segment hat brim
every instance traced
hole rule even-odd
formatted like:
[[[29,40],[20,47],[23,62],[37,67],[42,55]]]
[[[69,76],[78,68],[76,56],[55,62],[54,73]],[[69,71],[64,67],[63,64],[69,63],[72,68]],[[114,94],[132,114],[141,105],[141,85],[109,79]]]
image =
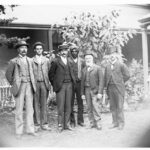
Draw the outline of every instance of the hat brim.
[[[37,43],[33,45],[33,49],[35,49],[36,46],[42,46],[44,49],[44,44],[42,43]]]
[[[79,47],[71,47],[70,49],[71,51],[75,49],[75,50],[79,51],[78,48]]]
[[[16,49],[22,46],[27,46],[29,49],[29,44],[19,44],[15,46]]]
[[[88,54],[84,54],[84,57],[88,55],[90,55],[94,57],[95,56],[91,53],[86,53]]]
[[[58,49],[59,53],[60,52],[64,50],[68,50],[68,48],[64,48],[62,49]]]

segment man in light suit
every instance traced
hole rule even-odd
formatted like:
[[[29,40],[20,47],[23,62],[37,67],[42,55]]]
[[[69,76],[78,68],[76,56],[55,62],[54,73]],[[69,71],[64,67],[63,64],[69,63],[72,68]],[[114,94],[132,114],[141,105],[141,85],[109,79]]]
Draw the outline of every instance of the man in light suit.
[[[103,91],[104,81],[103,75],[101,67],[95,64],[94,62],[94,58],[92,52],[87,52],[85,55],[85,62],[86,66],[83,70],[82,78],[81,83],[81,89],[82,99],[86,99],[88,111],[88,113],[90,124],[90,128],[95,128],[99,130],[103,129],[102,128],[101,121],[101,104]]]
[[[114,46],[110,46],[110,57],[109,62],[105,69],[105,76],[104,74],[105,80],[105,87],[107,92],[106,92],[110,100],[110,109],[112,113],[113,124],[110,127],[110,129],[118,127],[119,130],[121,130],[123,129],[125,124],[123,108],[124,103],[125,87],[125,83],[129,78],[130,77],[128,69],[126,65],[118,60],[117,47]]]
[[[56,98],[58,114],[58,131],[61,132],[65,129],[66,130],[72,130],[70,126],[70,120],[71,108],[72,90],[72,85],[74,81],[75,83],[75,79],[72,68],[71,69],[70,63],[67,58],[68,53],[69,49],[68,44],[64,43],[63,44],[59,46],[59,48],[60,58],[59,56],[54,59],[51,64],[51,67],[49,73],[49,79],[53,87],[54,92],[56,92]]]
[[[44,44],[41,42],[36,42],[35,44],[34,42],[33,48],[36,54],[33,58],[33,69],[36,82],[36,92],[34,95],[34,121],[36,128],[37,129],[50,130],[50,128],[48,124],[47,104],[48,93],[50,89],[50,84],[48,76],[48,74],[50,67],[50,60],[42,55],[44,47]]]
[[[74,75],[75,75],[76,82],[77,83],[73,84],[72,103],[71,118],[70,117],[71,126],[75,126],[76,124],[74,112],[74,109],[75,95],[76,97],[78,109],[77,114],[77,122],[79,126],[84,126],[83,111],[83,100],[81,98],[81,74],[83,67],[83,60],[78,56],[79,52],[79,50],[76,44],[72,43],[70,46],[70,50],[71,56],[70,55],[69,59],[71,66],[71,68],[73,68]]]
[[[10,59],[9,65],[6,71],[6,77],[8,81],[12,87],[12,93],[14,96],[16,103],[15,121],[16,135],[17,138],[21,138],[23,133],[23,111],[24,103],[25,101],[26,117],[26,132],[31,135],[36,136],[34,129],[33,114],[33,94],[35,93],[36,89],[35,79],[34,76],[32,64],[32,60],[28,57],[26,56],[28,48],[29,45],[24,41],[20,41],[16,44],[16,48],[18,51],[19,55],[15,58],[11,60]]]

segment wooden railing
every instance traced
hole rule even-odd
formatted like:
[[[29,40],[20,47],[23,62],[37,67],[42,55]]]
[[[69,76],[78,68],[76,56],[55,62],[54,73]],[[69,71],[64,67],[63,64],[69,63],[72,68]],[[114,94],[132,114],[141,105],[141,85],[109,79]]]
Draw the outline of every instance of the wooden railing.
[[[5,112],[9,112],[10,111],[11,112],[15,107],[15,101],[13,95],[11,93],[11,86],[7,85],[9,86],[0,86],[0,114]]]

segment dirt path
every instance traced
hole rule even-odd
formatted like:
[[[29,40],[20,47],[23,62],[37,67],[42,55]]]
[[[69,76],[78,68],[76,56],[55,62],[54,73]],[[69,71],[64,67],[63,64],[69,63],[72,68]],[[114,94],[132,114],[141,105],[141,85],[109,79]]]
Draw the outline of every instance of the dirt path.
[[[123,131],[120,131],[116,129],[108,129],[108,128],[111,123],[111,115],[110,113],[102,114],[102,121],[103,127],[102,131],[99,131],[95,129],[86,129],[86,127],[81,127],[77,126],[74,130],[75,131],[65,131],[61,133],[57,133],[56,127],[56,120],[52,115],[50,119],[51,120],[51,124],[55,124],[55,125],[52,126],[52,130],[51,132],[45,131],[39,132],[39,136],[37,137],[33,137],[28,135],[24,135],[22,139],[23,140],[16,140],[14,134],[14,116],[5,114],[0,116],[0,141],[1,146],[14,147],[69,147],[90,147],[88,148],[97,147],[133,147],[137,145],[139,140],[142,141],[146,141],[147,139],[143,138],[144,133],[147,132],[150,127],[150,110],[148,106],[136,111],[131,111],[125,112],[126,125]],[[84,115],[85,119],[85,124],[88,125],[88,121],[87,114]]]

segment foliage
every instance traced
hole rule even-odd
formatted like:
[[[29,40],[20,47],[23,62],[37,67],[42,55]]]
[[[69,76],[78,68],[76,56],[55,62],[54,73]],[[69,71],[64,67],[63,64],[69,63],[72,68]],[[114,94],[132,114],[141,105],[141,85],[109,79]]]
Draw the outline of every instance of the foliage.
[[[4,5],[0,5],[0,13],[2,14],[6,14],[6,8],[7,6],[10,7],[13,12],[14,7],[17,7],[19,5],[6,5],[8,6]]]
[[[1,19],[0,20],[0,24],[3,25],[7,25],[11,23],[12,22],[18,18],[12,17],[14,18]]]
[[[14,48],[17,42],[21,40],[27,41],[27,40],[31,38],[29,37],[21,38],[15,37],[7,38],[5,34],[1,34],[0,37],[0,46],[5,45],[9,47],[7,48]]]
[[[139,102],[143,100],[144,94],[144,82],[143,67],[141,59],[140,61],[138,61],[134,59],[133,59],[130,65],[129,66],[130,76],[131,76],[129,80],[126,83],[126,92],[127,90],[126,95],[127,93],[126,98],[128,102],[129,103],[135,103],[136,101]]]
[[[95,57],[96,58],[101,61],[104,56],[109,52],[109,45],[114,45],[118,47],[118,52],[121,56],[121,47],[128,42],[129,38],[132,38],[134,33],[136,32],[132,30],[126,31],[121,31],[117,30],[117,26],[116,19],[117,19],[119,15],[119,11],[114,10],[109,13],[109,14],[102,16],[97,16],[89,12],[87,13],[82,13],[79,15],[75,15],[64,19],[65,26],[59,28],[61,29],[59,30],[62,35],[63,39],[67,42],[71,42],[75,43],[79,46],[80,50],[80,54],[82,55],[87,51],[92,51]]]
[[[11,9],[12,12],[16,6],[17,7],[19,5],[0,5],[0,17],[1,15],[0,21],[0,25],[7,25],[11,23],[12,22],[18,18],[12,17],[13,18],[8,18],[4,15],[7,15],[8,9]],[[7,38],[5,34],[0,34],[0,46],[5,45],[9,47],[7,48],[14,48],[14,47],[19,40],[25,40],[25,41],[31,38],[29,37],[21,38],[15,37]]]
[[[0,5],[0,16],[1,14],[0,23],[2,25],[8,25],[9,24],[13,21],[17,19],[17,18],[14,17],[10,18],[6,18],[5,14],[6,15],[7,15],[7,11],[10,7],[11,11],[15,10],[13,9],[19,5]],[[2,18],[2,16],[3,16],[3,17]]]

